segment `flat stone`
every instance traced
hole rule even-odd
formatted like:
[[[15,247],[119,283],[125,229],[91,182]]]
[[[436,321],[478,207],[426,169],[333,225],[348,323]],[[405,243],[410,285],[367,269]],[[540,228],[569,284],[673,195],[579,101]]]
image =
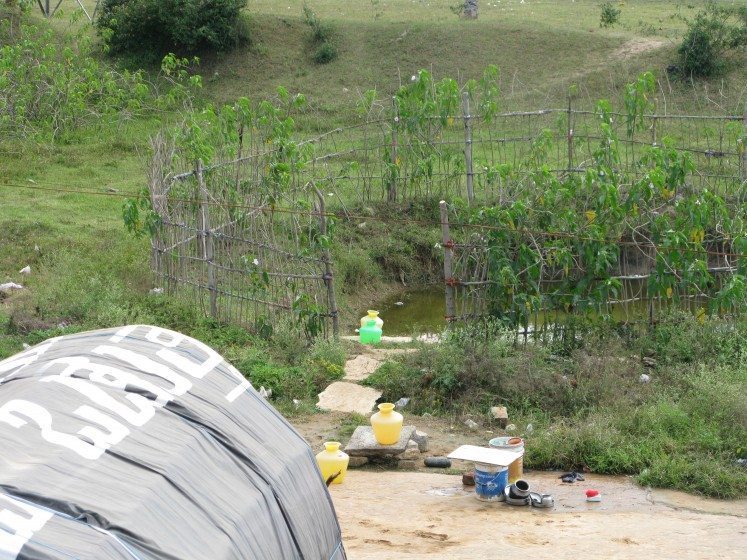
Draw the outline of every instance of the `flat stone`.
[[[381,392],[369,387],[364,387],[353,383],[341,382],[334,382],[326,388],[323,392],[319,394],[319,400],[317,406],[320,410],[345,412],[366,415],[370,414],[376,402],[381,396]]]
[[[367,464],[369,460],[368,457],[362,456],[349,456],[349,462],[348,466],[351,468],[357,468]]]
[[[419,461],[414,460],[410,460],[404,459],[406,460],[399,460],[397,463],[397,468],[401,469],[405,469],[409,470],[416,469],[418,466]]]
[[[428,451],[428,437],[427,433],[417,430],[416,430],[411,437],[411,441],[417,443],[420,452],[424,453]]]
[[[381,362],[365,354],[361,354],[352,359],[347,361],[344,368],[345,374],[344,379],[352,381],[362,381],[369,377],[379,366]]]
[[[381,445],[376,440],[371,426],[358,426],[351,437],[349,442],[345,449],[346,453],[351,456],[377,457],[397,455],[404,453],[411,438],[415,430],[415,426],[403,426],[399,441],[392,445]]]

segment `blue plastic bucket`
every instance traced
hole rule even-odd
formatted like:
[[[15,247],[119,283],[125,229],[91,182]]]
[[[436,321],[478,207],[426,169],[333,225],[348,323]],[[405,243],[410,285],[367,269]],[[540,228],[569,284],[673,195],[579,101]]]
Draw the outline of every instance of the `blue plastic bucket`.
[[[475,490],[477,499],[484,501],[498,501],[502,499],[504,490],[508,483],[508,471],[507,467],[478,463],[475,464]]]

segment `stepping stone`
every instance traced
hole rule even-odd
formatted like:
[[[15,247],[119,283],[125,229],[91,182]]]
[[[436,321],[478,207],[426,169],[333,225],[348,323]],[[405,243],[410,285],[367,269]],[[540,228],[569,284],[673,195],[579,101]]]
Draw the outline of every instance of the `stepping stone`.
[[[409,441],[416,429],[415,426],[403,426],[399,441],[392,445],[381,445],[376,440],[371,426],[358,426],[355,430],[348,444],[345,448],[345,452],[352,457],[353,456],[375,457],[393,455],[399,455],[405,452]]]
[[[351,413],[357,413],[363,415],[369,415],[377,401],[381,396],[381,392],[369,387],[364,387],[353,383],[341,382],[334,382],[326,388],[323,392],[319,394],[318,408],[325,411],[335,411]]]
[[[352,381],[363,381],[380,366],[380,361],[364,354],[360,354],[353,359],[347,361],[344,368],[345,374],[344,379]]]

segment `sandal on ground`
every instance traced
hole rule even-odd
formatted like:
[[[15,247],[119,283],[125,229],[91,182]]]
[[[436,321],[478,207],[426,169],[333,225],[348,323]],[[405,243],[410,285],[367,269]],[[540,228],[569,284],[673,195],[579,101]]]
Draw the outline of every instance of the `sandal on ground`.
[[[568,483],[573,483],[577,481],[585,481],[584,475],[576,471],[572,471],[572,472],[564,474],[559,477],[563,482]]]

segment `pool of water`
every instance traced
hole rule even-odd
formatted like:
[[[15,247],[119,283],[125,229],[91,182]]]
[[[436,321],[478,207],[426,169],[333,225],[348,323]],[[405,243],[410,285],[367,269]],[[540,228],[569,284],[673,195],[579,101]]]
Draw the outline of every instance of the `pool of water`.
[[[358,311],[359,318],[366,314],[367,309],[377,309],[384,322],[383,334],[391,336],[404,336],[427,333],[441,333],[446,326],[445,315],[445,295],[443,285],[435,285],[422,288],[402,290],[382,300],[371,302],[369,307]],[[644,301],[634,301],[624,305],[614,304],[610,306],[609,313],[614,320],[621,322],[646,320],[648,316],[648,304]],[[560,311],[535,314],[530,320],[530,330],[559,321],[567,317],[567,313]],[[656,315],[673,306],[696,313],[699,306],[704,304],[693,301],[688,303],[661,302],[657,301],[654,306]],[[625,282],[626,293],[639,293],[641,282]],[[351,330],[360,327],[357,323],[351,326]]]
[[[369,307],[359,310],[358,319],[366,314],[367,309],[377,309],[384,323],[383,331],[386,336],[404,336],[413,334],[441,332],[445,326],[445,298],[443,286],[432,286],[427,288],[407,290],[396,293],[383,300],[371,303]],[[360,324],[356,324],[353,328],[358,328]]]

